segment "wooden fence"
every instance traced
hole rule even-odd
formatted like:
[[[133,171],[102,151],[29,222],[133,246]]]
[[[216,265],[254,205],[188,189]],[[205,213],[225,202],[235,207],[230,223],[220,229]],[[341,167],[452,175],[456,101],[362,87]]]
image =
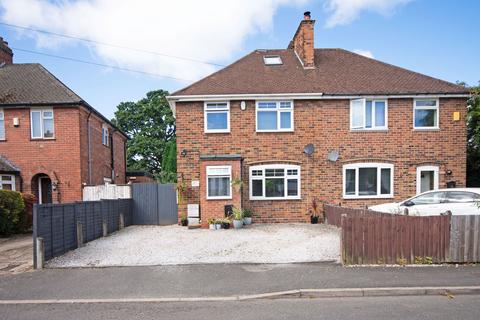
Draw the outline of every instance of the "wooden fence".
[[[451,262],[480,262],[480,216],[409,216],[380,213],[364,209],[354,209],[325,205],[325,217],[327,223],[341,227],[342,257],[343,264],[425,264]]]
[[[132,198],[131,185],[126,185],[104,184],[106,185],[86,186],[83,189],[83,201],[97,201],[105,199],[128,199]]]

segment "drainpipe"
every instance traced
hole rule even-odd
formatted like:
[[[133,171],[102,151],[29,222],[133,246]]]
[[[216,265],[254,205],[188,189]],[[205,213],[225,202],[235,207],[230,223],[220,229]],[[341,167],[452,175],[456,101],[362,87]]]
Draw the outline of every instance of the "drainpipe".
[[[88,185],[92,185],[92,168],[91,149],[91,134],[90,119],[92,112],[93,111],[90,111],[87,118],[87,128],[88,134],[87,132],[88,148]]]

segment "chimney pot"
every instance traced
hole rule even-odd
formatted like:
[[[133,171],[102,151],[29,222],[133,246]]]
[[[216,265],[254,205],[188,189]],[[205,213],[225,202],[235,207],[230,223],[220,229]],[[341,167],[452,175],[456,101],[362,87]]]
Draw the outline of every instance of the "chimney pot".
[[[304,11],[304,20],[310,20],[311,18],[311,13],[310,11],[306,11],[305,13]]]

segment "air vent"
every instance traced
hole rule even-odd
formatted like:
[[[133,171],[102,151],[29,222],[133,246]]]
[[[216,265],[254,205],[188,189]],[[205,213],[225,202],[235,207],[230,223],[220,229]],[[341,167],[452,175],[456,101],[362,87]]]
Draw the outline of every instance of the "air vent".
[[[272,55],[268,56],[265,56],[263,57],[265,65],[282,65],[283,63],[281,57],[277,55]]]

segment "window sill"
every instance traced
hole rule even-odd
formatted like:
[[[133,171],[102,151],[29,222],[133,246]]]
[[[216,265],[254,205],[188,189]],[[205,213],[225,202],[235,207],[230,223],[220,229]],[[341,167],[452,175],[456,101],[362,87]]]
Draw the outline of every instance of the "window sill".
[[[52,138],[31,138],[30,141],[53,141],[57,139],[54,137]]]
[[[249,200],[252,201],[285,201],[298,200],[302,200],[301,197],[293,198],[294,197],[288,198],[269,198],[251,198],[250,196]]]
[[[377,199],[393,199],[394,197],[393,195],[377,196],[345,196],[344,194],[343,199],[346,200],[360,200]]]
[[[413,131],[440,131],[440,128],[438,127],[434,127],[430,128],[413,128]]]
[[[350,129],[350,132],[364,132],[362,133],[367,132],[388,132],[388,129]]]
[[[228,134],[231,132],[229,131],[204,131],[205,134]]]
[[[295,131],[293,130],[256,130],[256,133],[292,133]]]
[[[206,200],[232,200],[232,197],[207,197]]]

